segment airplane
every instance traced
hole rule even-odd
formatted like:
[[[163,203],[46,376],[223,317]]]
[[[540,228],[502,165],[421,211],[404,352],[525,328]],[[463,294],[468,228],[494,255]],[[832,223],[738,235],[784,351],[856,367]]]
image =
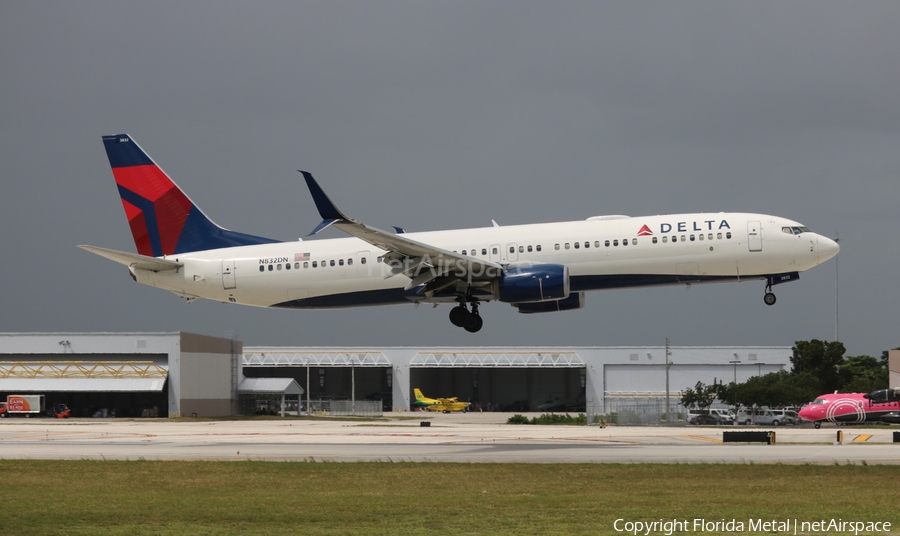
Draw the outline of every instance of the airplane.
[[[467,412],[470,404],[467,402],[459,402],[457,397],[447,398],[438,398],[436,399],[425,397],[419,388],[414,388],[415,401],[412,406],[422,407],[428,411],[440,411],[444,413],[455,412]]]
[[[525,314],[557,312],[584,308],[586,291],[610,289],[754,280],[765,280],[764,302],[771,306],[777,301],[772,286],[798,280],[799,274],[837,255],[839,244],[790,219],[753,213],[701,213],[632,217],[621,215],[594,216],[581,221],[501,226],[492,220],[492,227],[424,232],[384,231],[355,220],[339,210],[309,172],[301,171],[322,220],[309,237],[332,225],[352,236],[345,238],[283,241],[228,230],[214,223],[126,133],[102,138],[138,253],[84,245],[79,247],[125,266],[135,282],[170,291],[190,302],[202,298],[226,303],[287,309],[339,308],[391,304],[452,304],[450,323],[474,333],[484,326],[478,307],[487,301],[507,302]]]
[[[819,428],[822,422],[849,423],[876,422],[882,422],[894,424],[900,424],[900,388],[879,390],[868,393],[841,393],[823,394],[801,409],[797,414],[805,421],[810,421],[814,423],[815,428]]]

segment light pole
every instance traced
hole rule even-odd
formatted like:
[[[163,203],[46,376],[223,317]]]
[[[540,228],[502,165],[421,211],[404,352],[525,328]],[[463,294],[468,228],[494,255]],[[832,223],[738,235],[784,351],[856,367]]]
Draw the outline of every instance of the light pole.
[[[738,408],[736,397],[736,385],[737,387],[736,378],[736,372],[737,364],[740,364],[741,362],[738,358],[738,354],[734,353],[733,355],[735,359],[728,362],[733,365],[734,371],[734,377],[732,387],[732,395],[734,399],[734,409],[735,423],[737,422]]]
[[[666,340],[665,355],[666,361],[665,365],[666,395],[666,420],[667,424],[671,424],[670,405],[669,371],[670,366],[669,357],[671,353],[669,349],[669,340],[667,337]]]

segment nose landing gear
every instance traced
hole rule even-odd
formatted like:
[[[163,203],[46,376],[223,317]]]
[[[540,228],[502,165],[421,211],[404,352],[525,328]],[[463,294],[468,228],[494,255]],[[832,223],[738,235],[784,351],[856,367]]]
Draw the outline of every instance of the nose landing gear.
[[[483,326],[483,320],[478,311],[478,301],[472,303],[472,309],[470,312],[464,303],[462,303],[451,310],[449,316],[450,320],[455,326],[464,328],[468,332],[473,333],[478,332]]]
[[[764,301],[766,305],[771,306],[776,303],[776,297],[771,290],[774,285],[799,280],[799,272],[791,272],[789,273],[785,273],[768,276],[766,278],[766,283]]]

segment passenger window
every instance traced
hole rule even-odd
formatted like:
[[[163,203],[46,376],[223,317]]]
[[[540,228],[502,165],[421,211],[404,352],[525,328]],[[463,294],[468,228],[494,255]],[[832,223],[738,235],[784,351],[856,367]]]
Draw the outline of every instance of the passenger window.
[[[722,233],[717,233],[717,239],[722,239]]]
[[[268,271],[273,271],[274,268],[272,264],[268,265]]]
[[[681,241],[684,242],[686,241],[686,237],[685,235],[681,235]]]
[[[353,263],[353,259],[351,258],[347,260],[347,264],[350,265],[354,264]]]
[[[487,250],[486,248],[482,248],[481,253],[482,256],[487,255]]]
[[[713,240],[713,233],[709,233],[708,236],[708,240]]]
[[[632,241],[632,245],[637,245],[638,241],[637,242],[637,238],[633,238]]]
[[[532,246],[530,245],[527,246],[527,251],[530,252],[534,251],[533,250]]]
[[[609,240],[605,240],[604,243],[605,247],[609,247],[610,246],[610,242]]]
[[[663,235],[662,240],[663,243],[667,243],[668,241],[668,237]]]
[[[467,255],[467,250],[462,250],[461,254],[463,255]]]
[[[367,263],[367,259],[366,257],[362,257],[360,261],[362,265]]]
[[[584,248],[586,249],[590,247],[590,242],[586,241],[584,243]]]
[[[306,269],[309,267],[309,263],[308,261],[303,263],[303,268]]]
[[[658,241],[657,237],[652,237],[652,243],[654,244],[658,243]]]
[[[378,257],[377,258],[377,263],[381,263],[383,262],[383,258],[384,257],[380,256]]]
[[[317,261],[312,261],[312,268],[316,268],[317,266]]]
[[[618,240],[616,239],[617,240],[613,240],[613,246],[618,246]]]
[[[560,245],[558,243],[556,244],[555,244],[554,248],[555,250],[559,250],[560,249]]]
[[[498,253],[498,248],[492,248],[492,254],[497,255]],[[557,248],[558,250],[558,247]]]
[[[594,245],[595,248],[599,248],[600,246],[600,242],[595,240]]]
[[[286,262],[285,267],[286,270],[290,270],[291,268],[291,264]]]
[[[627,246],[628,244],[628,239],[623,239],[622,244],[623,246]]]
[[[339,264],[341,266],[345,265],[344,264],[344,259],[339,259],[338,265]]]
[[[732,238],[732,234],[730,231],[726,233],[726,239],[730,239]]]
[[[333,267],[334,265],[335,267],[335,262],[334,260],[330,260],[329,263],[329,265]]]
[[[297,269],[301,268],[300,267],[300,263],[299,262],[295,262],[294,264],[294,268]]]
[[[536,251],[541,253],[542,249],[541,245],[536,245]]]
[[[575,249],[579,249],[580,247],[580,243],[575,241],[574,246]]]
[[[524,253],[525,249],[524,250],[524,246],[520,246],[518,247],[519,253]]]
[[[695,241],[695,235],[691,234],[693,235],[690,235],[690,241]]]
[[[570,249],[570,245],[569,243],[565,243],[564,247],[566,250]]]
[[[510,246],[509,249],[509,253],[515,253],[515,248],[514,246]]]
[[[261,265],[260,264],[259,269],[260,272],[264,272],[265,270],[265,266]]]

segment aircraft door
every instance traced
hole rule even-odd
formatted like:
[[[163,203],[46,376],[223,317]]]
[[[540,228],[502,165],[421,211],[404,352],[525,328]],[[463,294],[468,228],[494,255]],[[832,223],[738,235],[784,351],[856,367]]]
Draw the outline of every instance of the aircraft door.
[[[748,239],[749,251],[753,252],[762,251],[761,224],[757,221],[748,222]]]
[[[491,244],[490,247],[489,260],[495,262],[499,262],[501,259],[501,246],[498,244]]]
[[[226,259],[222,261],[222,269],[223,289],[232,289],[236,288],[235,269],[235,261],[232,259]]]
[[[372,268],[374,259],[368,250],[357,252],[356,258],[357,266],[357,277],[361,278],[365,278],[372,274],[373,268]]]
[[[506,254],[506,261],[516,261],[518,257],[517,247],[517,243],[510,243],[506,245],[506,249],[504,253]]]

